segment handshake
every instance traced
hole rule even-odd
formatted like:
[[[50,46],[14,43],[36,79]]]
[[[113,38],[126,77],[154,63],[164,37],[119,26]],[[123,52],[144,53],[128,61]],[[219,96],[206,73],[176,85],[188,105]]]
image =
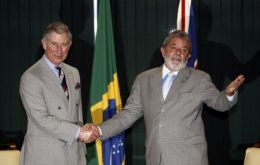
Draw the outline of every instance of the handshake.
[[[100,130],[97,125],[92,124],[88,123],[84,125],[85,126],[80,127],[80,131],[79,133],[78,140],[85,143],[92,143],[90,142],[94,141],[101,136],[101,134]]]

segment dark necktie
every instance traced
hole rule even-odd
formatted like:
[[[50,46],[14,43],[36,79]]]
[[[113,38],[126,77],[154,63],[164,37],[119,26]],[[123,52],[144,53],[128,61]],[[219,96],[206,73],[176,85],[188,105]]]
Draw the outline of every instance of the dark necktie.
[[[62,67],[55,67],[58,71],[59,76],[59,80],[62,87],[64,91],[66,96],[67,96],[67,99],[69,99],[68,87],[67,87],[65,75],[61,68]]]

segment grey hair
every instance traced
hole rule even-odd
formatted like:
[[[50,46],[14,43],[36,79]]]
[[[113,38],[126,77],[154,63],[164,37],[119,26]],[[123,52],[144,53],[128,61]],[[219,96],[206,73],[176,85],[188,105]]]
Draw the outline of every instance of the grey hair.
[[[172,38],[180,38],[186,41],[187,41],[187,42],[189,46],[189,52],[191,52],[191,50],[192,46],[191,41],[188,34],[185,32],[181,30],[174,30],[176,31],[171,31],[168,35],[164,40],[162,46],[163,47],[164,47],[169,43]]]
[[[59,34],[61,34],[66,33],[68,36],[68,42],[71,43],[72,41],[72,35],[70,31],[68,26],[63,23],[59,21],[54,21],[56,22],[53,22],[46,26],[46,27],[43,32],[43,38],[46,38],[47,39],[49,35],[53,32],[55,32]]]

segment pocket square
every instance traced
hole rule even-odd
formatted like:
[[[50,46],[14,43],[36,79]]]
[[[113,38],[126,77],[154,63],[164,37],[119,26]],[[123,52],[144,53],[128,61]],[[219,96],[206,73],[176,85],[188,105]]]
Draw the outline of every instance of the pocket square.
[[[75,87],[75,89],[80,89],[81,86],[79,82],[78,81]]]

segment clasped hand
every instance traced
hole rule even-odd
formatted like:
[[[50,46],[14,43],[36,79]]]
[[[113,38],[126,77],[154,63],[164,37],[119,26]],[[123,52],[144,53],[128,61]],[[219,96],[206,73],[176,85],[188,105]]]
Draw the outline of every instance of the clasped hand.
[[[100,132],[97,126],[93,124],[88,123],[86,124],[80,128],[80,132],[79,135],[78,140],[85,143],[89,143],[95,140],[100,137]]]

